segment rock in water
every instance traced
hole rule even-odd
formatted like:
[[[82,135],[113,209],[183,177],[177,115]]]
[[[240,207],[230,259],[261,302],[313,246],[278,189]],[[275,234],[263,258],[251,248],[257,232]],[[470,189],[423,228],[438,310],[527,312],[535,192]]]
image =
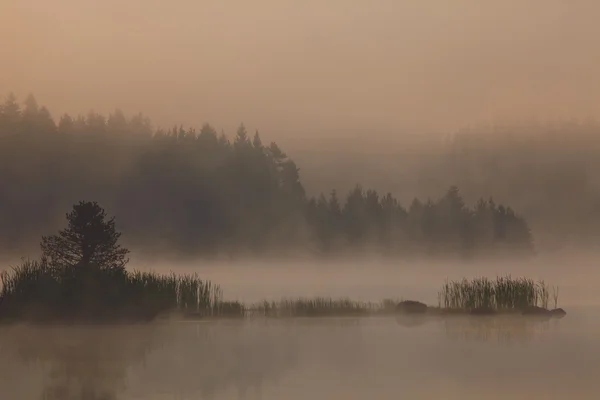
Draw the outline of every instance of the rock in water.
[[[566,311],[564,309],[560,308],[557,308],[550,311],[551,316],[555,318],[562,318],[566,315]]]
[[[399,302],[396,307],[396,312],[408,314],[422,314],[427,312],[428,305],[417,301],[408,300]]]

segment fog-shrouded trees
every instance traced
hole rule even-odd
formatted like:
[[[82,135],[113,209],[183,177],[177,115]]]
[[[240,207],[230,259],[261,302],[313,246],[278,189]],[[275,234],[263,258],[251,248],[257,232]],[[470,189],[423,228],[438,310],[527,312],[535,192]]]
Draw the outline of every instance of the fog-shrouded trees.
[[[413,196],[422,199],[438,196],[451,185],[458,186],[467,204],[474,205],[482,197],[509,205],[527,219],[535,237],[536,249],[544,253],[565,250],[584,252],[600,249],[600,176],[597,172],[600,166],[600,121],[591,119],[585,120],[550,116],[547,118],[507,118],[483,124],[474,124],[449,134],[427,134],[413,135],[406,131],[393,135],[387,132],[374,139],[376,135],[365,135],[357,141],[345,141],[342,152],[336,142],[323,140],[319,145],[311,148],[305,146],[294,153],[294,158],[303,168],[303,181],[310,192],[328,192],[333,185],[341,193],[352,189],[356,182],[368,182],[370,186],[392,192],[405,205],[411,204]]]
[[[532,252],[532,235],[525,220],[507,207],[483,199],[472,208],[468,207],[456,186],[436,199],[416,199],[405,208],[393,195],[358,186],[346,193],[333,191],[312,197],[305,192],[297,164],[275,143],[264,143],[258,131],[250,134],[242,124],[232,139],[207,124],[199,130],[177,126],[167,129],[154,129],[148,119],[140,114],[130,118],[117,110],[106,117],[94,112],[76,117],[64,115],[55,123],[48,111],[30,96],[22,106],[13,95],[6,97],[0,108],[0,245],[6,252],[28,252],[38,238],[61,227],[63,211],[82,199],[91,199],[105,206],[119,221],[125,245],[137,251],[155,254],[163,253],[205,257],[281,254],[305,252],[334,255],[345,252],[377,252],[390,255],[456,254],[466,256],[495,253]],[[93,203],[78,203],[70,215],[70,226],[58,235],[45,238],[41,248],[50,262],[97,261],[112,268],[122,268],[126,255],[115,248],[111,252],[93,243],[99,237],[117,239],[111,232],[111,224]],[[97,218],[96,227],[76,225],[83,214]],[[83,237],[90,241],[84,246],[81,241]]]
[[[367,247],[378,250],[384,254],[406,255],[452,255],[473,256],[479,254],[533,254],[533,237],[525,220],[508,207],[496,206],[493,200],[480,200],[473,209],[466,207],[457,187],[451,187],[445,195],[434,201],[429,199],[425,202],[415,199],[407,210],[390,194],[381,197],[373,190],[364,190],[358,186],[348,194],[344,206],[340,207],[335,190],[328,199],[323,195],[316,199],[309,200],[307,210],[309,224],[313,229],[315,239],[323,252],[332,252],[336,250],[353,251],[361,250]]]

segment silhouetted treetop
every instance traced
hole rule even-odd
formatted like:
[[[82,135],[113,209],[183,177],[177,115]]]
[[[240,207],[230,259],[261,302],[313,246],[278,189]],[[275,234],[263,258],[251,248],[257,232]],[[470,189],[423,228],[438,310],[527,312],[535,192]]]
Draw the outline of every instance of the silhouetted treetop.
[[[128,260],[125,256],[130,252],[118,244],[121,233],[116,231],[114,217],[107,219],[105,211],[95,202],[86,202],[82,201],[73,206],[73,210],[66,215],[68,227],[55,235],[43,237],[41,242],[42,256],[48,259],[51,264],[59,266],[88,266],[92,265],[102,269],[123,270]]]

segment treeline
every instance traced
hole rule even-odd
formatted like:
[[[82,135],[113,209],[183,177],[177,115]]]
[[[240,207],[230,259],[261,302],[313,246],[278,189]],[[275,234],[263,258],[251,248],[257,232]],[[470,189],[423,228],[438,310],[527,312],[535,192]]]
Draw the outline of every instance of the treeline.
[[[309,200],[307,207],[307,220],[317,240],[320,250],[326,253],[349,249],[361,251],[369,248],[386,254],[437,255],[447,255],[458,254],[465,256],[484,253],[488,254],[508,252],[516,252],[527,254],[533,251],[533,239],[526,221],[515,213],[511,208],[495,204],[494,199],[485,200],[481,198],[473,209],[466,207],[457,187],[451,187],[444,196],[435,201],[429,199],[424,202],[415,198],[408,208],[404,208],[390,193],[380,197],[375,190],[364,191],[359,185],[347,195],[342,206],[334,190],[328,198],[323,195]]]
[[[542,122],[528,121],[474,127],[460,131],[451,138],[445,149],[445,159],[439,172],[430,171],[429,176],[438,175],[444,182],[452,182],[460,186],[466,197],[480,196],[484,189],[495,198],[508,202],[526,217],[532,228],[538,243],[544,242],[544,248],[578,245],[586,247],[597,246],[600,241],[600,183],[596,172],[600,166],[600,125],[591,121],[563,121]]]
[[[437,195],[451,185],[457,185],[467,203],[474,204],[479,197],[491,197],[516,209],[528,222],[536,240],[536,250],[543,251],[578,246],[582,251],[600,247],[600,181],[597,172],[600,167],[600,124],[592,121],[558,120],[536,121],[532,119],[473,126],[443,137],[432,134],[418,140],[400,134],[393,144],[388,134],[384,145],[365,138],[344,144],[345,152],[336,151],[335,144],[325,144],[295,153],[295,159],[303,168],[303,181],[308,191],[326,191],[333,183],[343,191],[353,188],[355,180],[366,182],[379,190],[390,191],[404,203],[409,204],[413,195],[422,198]],[[340,164],[349,173],[341,178],[333,172]]]
[[[74,118],[64,114],[56,124],[46,108],[40,107],[30,95],[22,105],[10,94],[0,108],[0,241],[7,251],[23,251],[34,246],[39,236],[56,230],[70,205],[83,199],[101,202],[119,221],[125,243],[136,250],[210,256],[302,252],[325,254],[353,251],[373,251],[393,255],[453,254],[468,255],[496,253],[529,252],[533,251],[533,239],[525,220],[508,207],[482,200],[473,208],[466,207],[457,188],[452,186],[440,199],[415,200],[405,208],[390,194],[382,195],[358,186],[340,199],[335,191],[314,198],[307,196],[300,180],[299,167],[274,143],[264,144],[258,132],[250,134],[242,124],[231,139],[207,124],[199,130],[188,128],[154,129],[143,114],[128,118],[118,110],[105,117],[94,112]]]

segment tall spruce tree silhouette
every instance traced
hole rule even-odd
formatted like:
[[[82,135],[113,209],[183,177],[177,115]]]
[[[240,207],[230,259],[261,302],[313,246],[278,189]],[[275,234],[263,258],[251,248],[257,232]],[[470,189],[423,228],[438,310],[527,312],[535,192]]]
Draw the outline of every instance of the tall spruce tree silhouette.
[[[95,202],[88,202],[82,201],[73,206],[73,210],[65,215],[68,221],[68,227],[55,235],[42,237],[41,246],[43,256],[53,265],[58,267],[91,266],[105,270],[124,270],[125,266],[129,260],[127,256],[129,250],[121,247],[117,242],[122,234],[115,229],[115,217],[107,218],[105,210]]]

